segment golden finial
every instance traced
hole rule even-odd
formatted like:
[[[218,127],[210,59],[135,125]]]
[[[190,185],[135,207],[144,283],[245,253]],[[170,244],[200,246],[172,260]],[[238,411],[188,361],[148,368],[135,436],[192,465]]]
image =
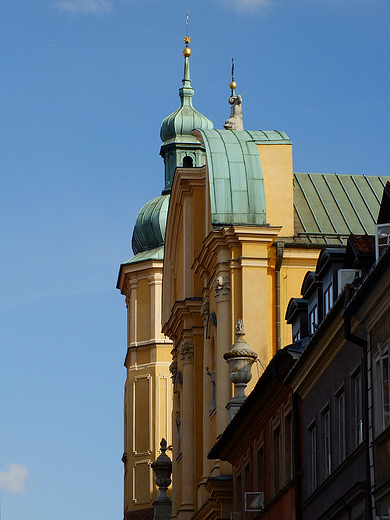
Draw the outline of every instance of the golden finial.
[[[234,79],[234,62],[232,57],[232,80],[229,86],[232,91],[232,95],[233,95],[233,91],[236,89],[237,85]]]
[[[188,23],[189,13],[187,10],[186,25],[186,35],[184,39],[184,41],[186,45],[185,49],[183,51],[183,56],[185,57],[189,57],[191,54],[191,50],[188,46],[191,40],[189,36],[188,35]]]

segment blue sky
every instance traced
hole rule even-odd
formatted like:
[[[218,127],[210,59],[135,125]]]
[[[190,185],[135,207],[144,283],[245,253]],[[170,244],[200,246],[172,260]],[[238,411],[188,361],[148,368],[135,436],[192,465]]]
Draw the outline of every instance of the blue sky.
[[[136,214],[145,202],[160,194],[164,184],[159,134],[161,120],[178,107],[183,67],[182,53],[186,11],[190,10],[191,70],[195,107],[220,127],[231,112],[228,104],[231,60],[234,56],[237,90],[242,96],[245,129],[284,130],[293,141],[294,170],[301,171],[389,175],[389,44],[390,6],[387,0],[201,0],[184,2],[176,0],[0,0],[0,40],[1,56],[0,97],[0,235],[1,239],[0,302],[0,479],[2,520],[113,520],[122,518],[122,402],[126,340],[126,323],[124,299],[115,288],[119,264],[131,257],[130,241]]]

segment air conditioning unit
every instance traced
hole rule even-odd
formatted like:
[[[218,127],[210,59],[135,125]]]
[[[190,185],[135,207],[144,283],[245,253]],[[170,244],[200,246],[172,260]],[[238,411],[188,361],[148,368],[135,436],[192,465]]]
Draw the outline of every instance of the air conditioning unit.
[[[264,505],[264,493],[262,492],[245,492],[245,511],[260,511],[263,509]]]
[[[343,288],[348,284],[353,282],[355,279],[360,277],[362,273],[361,270],[353,269],[339,269],[337,273],[338,285],[338,296],[342,292]]]
[[[375,227],[375,243],[376,261],[387,247],[390,242],[390,223],[385,223],[383,224],[377,224]]]

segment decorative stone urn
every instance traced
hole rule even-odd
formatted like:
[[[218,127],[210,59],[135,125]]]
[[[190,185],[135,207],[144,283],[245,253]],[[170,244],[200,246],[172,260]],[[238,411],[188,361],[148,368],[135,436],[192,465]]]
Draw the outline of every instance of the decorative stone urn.
[[[160,449],[161,453],[157,459],[151,465],[156,477],[155,482],[159,490],[159,495],[153,503],[154,511],[154,520],[170,520],[172,512],[172,501],[167,495],[167,490],[171,482],[172,462],[170,458],[166,455],[167,447],[167,441],[163,438],[160,444]]]
[[[251,368],[252,364],[256,361],[257,355],[250,347],[243,338],[245,334],[243,322],[242,320],[238,320],[236,326],[236,331],[237,339],[229,351],[224,354],[224,358],[228,362],[230,369],[230,379],[234,385],[235,389],[235,395],[229,402],[226,407],[229,413],[229,422],[233,417],[246,399],[245,390],[247,383],[252,379]]]

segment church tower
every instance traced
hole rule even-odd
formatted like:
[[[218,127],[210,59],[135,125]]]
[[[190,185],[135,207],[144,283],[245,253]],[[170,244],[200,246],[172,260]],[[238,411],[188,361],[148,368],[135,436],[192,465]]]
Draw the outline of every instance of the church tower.
[[[160,134],[162,142],[160,153],[164,159],[165,173],[165,182],[162,194],[146,203],[141,209],[137,217],[132,238],[133,257],[120,266],[117,287],[125,297],[127,312],[127,350],[124,364],[127,371],[124,395],[124,520],[139,519],[151,519],[153,515],[152,505],[157,495],[151,463],[158,457],[161,438],[172,444],[172,384],[170,371],[172,343],[162,332],[162,282],[164,251],[165,229],[172,183],[176,167],[199,167],[205,165],[205,148],[192,133],[193,128],[213,129],[212,122],[194,108],[192,102],[194,91],[191,85],[189,61],[191,51],[188,46],[190,39],[187,35],[184,39],[184,77],[179,91],[180,107],[162,121]]]

